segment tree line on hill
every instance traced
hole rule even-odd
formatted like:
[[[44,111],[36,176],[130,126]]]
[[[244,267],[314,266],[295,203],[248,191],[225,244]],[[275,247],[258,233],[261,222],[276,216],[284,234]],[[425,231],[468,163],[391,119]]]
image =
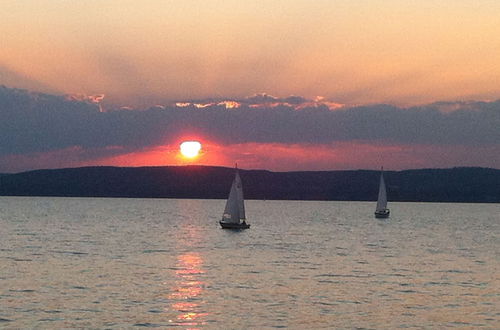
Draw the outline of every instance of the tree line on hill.
[[[222,199],[227,197],[235,170],[231,168],[208,166],[166,166],[162,167],[89,167],[31,171],[13,174],[0,174],[0,195],[5,196],[115,197],[142,198],[183,198]],[[377,199],[380,172],[369,170],[275,172],[263,170],[240,170],[246,199],[315,200],[372,201]],[[384,171],[389,201],[438,202],[500,202],[500,170],[484,168],[461,167],[463,168]]]

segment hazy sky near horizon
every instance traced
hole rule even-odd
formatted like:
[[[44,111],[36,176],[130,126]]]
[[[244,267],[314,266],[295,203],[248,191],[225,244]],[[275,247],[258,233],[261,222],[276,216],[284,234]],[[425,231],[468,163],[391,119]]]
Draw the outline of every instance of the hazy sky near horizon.
[[[210,1],[102,0],[69,1],[57,0],[5,0],[0,3],[0,30],[2,34],[2,46],[0,50],[0,84],[51,93],[106,94],[105,101],[116,105],[145,107],[168,101],[217,97],[243,97],[263,92],[280,97],[295,95],[311,98],[322,96],[332,101],[349,104],[386,103],[401,105],[413,105],[445,100],[495,100],[500,98],[500,11],[500,2],[495,0],[443,0],[439,1],[381,0],[360,1],[346,0],[286,0],[266,1],[214,0]]]
[[[32,169],[92,165],[146,166],[190,163],[231,166],[237,161],[245,168],[264,168],[274,170],[304,170],[378,168],[383,165],[389,169],[462,166],[500,167],[500,0],[277,0],[273,1],[209,0],[205,1],[185,0],[80,0],[2,0],[0,6],[0,173]],[[196,138],[203,143],[202,155],[192,162],[179,157],[178,143]]]

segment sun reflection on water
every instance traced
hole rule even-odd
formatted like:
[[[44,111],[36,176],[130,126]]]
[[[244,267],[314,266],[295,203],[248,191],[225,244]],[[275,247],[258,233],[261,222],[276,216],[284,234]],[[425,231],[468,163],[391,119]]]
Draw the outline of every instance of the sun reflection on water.
[[[174,301],[171,305],[171,310],[176,311],[176,320],[171,320],[172,325],[187,326],[197,326],[204,325],[203,317],[209,314],[202,311],[202,307],[203,301],[201,296],[205,288],[205,282],[199,278],[206,272],[202,269],[203,261],[199,253],[189,252],[178,257],[175,273],[178,279],[168,298]],[[193,330],[198,328],[188,328]]]

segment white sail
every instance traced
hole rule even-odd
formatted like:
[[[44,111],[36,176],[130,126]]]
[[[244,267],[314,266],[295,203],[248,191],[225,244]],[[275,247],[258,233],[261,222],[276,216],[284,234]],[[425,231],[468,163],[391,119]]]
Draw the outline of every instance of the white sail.
[[[237,196],[238,206],[239,219],[242,220],[246,220],[245,211],[244,200],[242,184],[238,171],[236,173],[235,179]]]
[[[387,200],[386,189],[384,180],[383,176],[383,172],[382,172],[380,177],[380,181],[378,197],[377,202],[376,211],[382,211],[386,209],[387,207]]]
[[[245,221],[245,214],[243,194],[242,183],[238,172],[236,172],[235,178],[232,183],[231,189],[226,204],[223,215],[222,220],[227,223],[240,223],[240,219]]]

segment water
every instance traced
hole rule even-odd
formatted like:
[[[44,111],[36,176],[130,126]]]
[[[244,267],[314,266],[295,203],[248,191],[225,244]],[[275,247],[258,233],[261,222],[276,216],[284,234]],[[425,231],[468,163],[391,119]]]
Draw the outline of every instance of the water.
[[[81,198],[28,198],[0,197],[0,328],[92,328],[175,327],[183,329],[256,329],[279,328],[304,329],[339,328],[428,328],[433,327],[500,328],[500,204],[458,204],[390,203],[391,219],[379,221],[372,216],[375,203],[344,202],[248,201],[246,205],[251,229],[239,232],[221,230],[217,223],[226,201],[219,200],[101,199]]]

